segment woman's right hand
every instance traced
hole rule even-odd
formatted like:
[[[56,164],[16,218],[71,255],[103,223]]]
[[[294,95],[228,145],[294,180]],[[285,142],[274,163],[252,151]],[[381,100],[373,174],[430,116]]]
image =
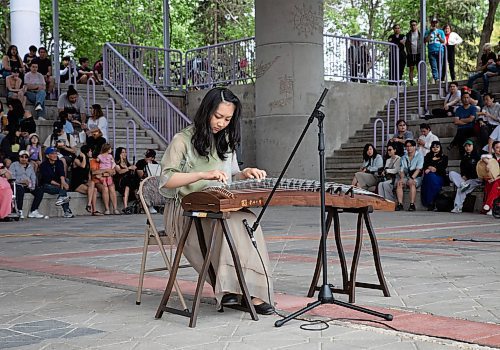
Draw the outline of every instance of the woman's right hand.
[[[227,183],[228,176],[222,171],[218,170],[211,170],[213,171],[202,172],[201,175],[203,180],[214,180],[219,181],[225,183]]]

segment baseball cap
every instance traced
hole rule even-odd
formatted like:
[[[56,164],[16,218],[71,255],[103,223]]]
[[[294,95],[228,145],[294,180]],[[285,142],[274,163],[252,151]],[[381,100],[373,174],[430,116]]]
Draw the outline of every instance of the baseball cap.
[[[469,145],[473,145],[474,144],[472,140],[468,139],[464,142],[463,146]]]
[[[149,157],[154,158],[156,156],[156,152],[154,150],[150,149],[148,149],[145,154],[146,159],[147,158]]]
[[[29,152],[25,150],[21,150],[19,153],[19,157],[20,156],[26,155],[29,156]]]
[[[439,22],[439,20],[435,17],[434,16],[431,20],[431,22]]]
[[[48,147],[45,151],[45,155],[48,155],[53,153],[57,153],[57,149],[53,147]]]

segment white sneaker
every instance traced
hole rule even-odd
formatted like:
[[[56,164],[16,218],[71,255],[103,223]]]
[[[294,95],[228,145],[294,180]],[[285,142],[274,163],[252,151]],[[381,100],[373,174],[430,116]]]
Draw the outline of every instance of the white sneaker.
[[[35,107],[35,111],[39,111],[43,109],[41,105],[42,104],[37,103]]]
[[[43,219],[44,217],[45,216],[41,214],[37,211],[39,210],[35,210],[31,212],[28,215],[29,218],[34,218]]]
[[[19,215],[20,220],[21,219],[25,219],[24,215],[22,210],[20,210],[18,211]]]
[[[492,209],[490,209],[490,210],[486,212],[486,215],[492,215]]]
[[[58,197],[55,203],[56,206],[60,206],[66,203],[69,203],[70,201],[70,197],[66,196],[61,196],[63,197]]]
[[[453,210],[451,210],[451,213],[460,213],[462,212],[462,208],[460,207],[455,206]]]
[[[157,213],[156,209],[152,206],[150,207],[149,208],[150,214],[157,214]]]

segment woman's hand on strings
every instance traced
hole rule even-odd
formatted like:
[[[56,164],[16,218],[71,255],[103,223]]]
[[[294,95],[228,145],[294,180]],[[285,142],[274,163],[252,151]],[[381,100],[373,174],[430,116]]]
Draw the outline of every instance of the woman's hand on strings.
[[[202,174],[202,178],[205,180],[214,180],[219,181],[223,183],[227,183],[228,178],[227,174],[222,171],[218,170],[213,170],[211,171],[203,172]]]
[[[256,168],[245,168],[241,173],[245,179],[255,179],[260,180],[266,178],[267,174],[266,171]]]

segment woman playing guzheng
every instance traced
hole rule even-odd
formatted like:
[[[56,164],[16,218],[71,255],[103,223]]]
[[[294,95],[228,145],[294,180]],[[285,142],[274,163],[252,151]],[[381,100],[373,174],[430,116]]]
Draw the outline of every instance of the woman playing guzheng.
[[[191,125],[184,129],[174,136],[161,161],[160,193],[169,199],[164,212],[166,230],[171,230],[179,239],[190,219],[183,216],[183,210],[180,204],[181,199],[189,193],[222,183],[229,183],[233,180],[254,179],[262,179],[266,177],[266,171],[255,168],[246,168],[240,172],[236,156],[236,149],[240,142],[240,124],[241,102],[230,90],[223,88],[214,88],[205,95]],[[250,224],[255,222],[255,215],[246,209],[231,214],[227,222],[240,258],[245,279],[257,313],[262,314],[273,314],[273,288],[266,245],[260,226],[254,234],[259,251],[263,259],[268,277],[267,283],[265,273],[257,252],[247,234],[242,222],[245,218]],[[219,224],[216,249],[212,261],[216,274],[216,284],[214,288],[218,304],[227,305],[238,305],[242,292],[240,288],[229,248]],[[203,260],[194,226],[193,224],[183,251],[186,258],[197,271],[201,271]],[[207,240],[211,231],[212,219],[202,219],[203,229]],[[270,300],[268,295],[268,282],[270,291]]]

